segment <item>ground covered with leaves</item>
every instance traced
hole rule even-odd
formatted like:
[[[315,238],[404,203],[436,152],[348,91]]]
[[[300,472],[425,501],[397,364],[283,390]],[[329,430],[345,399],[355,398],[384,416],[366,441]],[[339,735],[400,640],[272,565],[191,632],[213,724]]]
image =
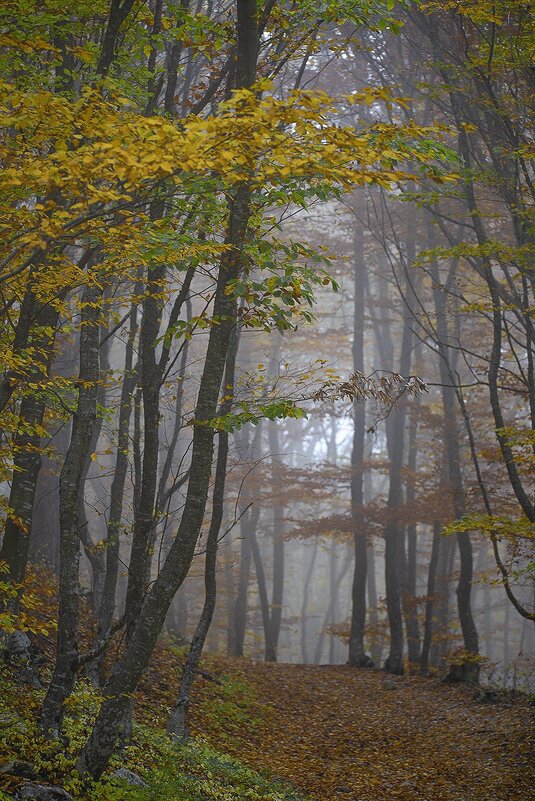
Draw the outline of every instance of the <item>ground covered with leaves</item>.
[[[390,677],[379,671],[359,670],[346,667],[258,664],[236,661],[221,661],[218,669],[239,678],[256,700],[240,727],[225,743],[226,749],[248,764],[286,778],[321,801],[526,801],[535,797],[535,744],[534,711],[530,699],[503,693],[487,694],[470,688],[418,677]],[[202,703],[193,707],[195,728],[216,739],[221,735],[208,729]]]
[[[98,693],[83,680],[70,700],[65,726],[67,749],[62,751],[40,738],[35,723],[43,693],[15,680],[7,665],[0,666],[0,763],[19,758],[31,763],[46,782],[64,787],[81,801],[313,801],[530,801],[535,785],[533,707],[530,698],[506,693],[487,694],[474,689],[411,676],[393,678],[379,671],[345,667],[262,664],[213,656],[205,659],[195,687],[191,710],[191,739],[186,745],[170,741],[163,730],[176,690],[183,653],[170,648],[159,647],[138,697],[138,714],[132,742],[118,755],[108,774],[98,784],[84,785],[74,771],[75,759],[99,704]],[[146,788],[128,786],[110,775],[118,766],[134,770],[147,784]],[[0,800],[13,798],[22,781],[3,772]]]

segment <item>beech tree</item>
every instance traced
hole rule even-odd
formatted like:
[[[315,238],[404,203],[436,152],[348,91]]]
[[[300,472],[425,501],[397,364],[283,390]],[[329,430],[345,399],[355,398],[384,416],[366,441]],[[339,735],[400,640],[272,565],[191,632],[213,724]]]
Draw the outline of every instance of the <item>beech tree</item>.
[[[58,612],[54,667],[40,713],[41,730],[49,739],[62,736],[65,709],[82,670],[98,685],[103,701],[76,763],[79,774],[99,778],[130,728],[134,696],[162,631],[189,641],[168,732],[185,737],[193,682],[204,646],[225,641],[232,656],[343,662],[341,639],[355,669],[381,664],[394,675],[419,667],[423,676],[449,662],[449,680],[477,681],[482,665],[480,641],[503,616],[503,659],[513,651],[509,620],[534,620],[532,591],[534,395],[531,128],[524,101],[533,87],[523,7],[415,4],[396,10],[380,4],[256,2],[103,2],[43,5],[19,1],[1,10],[0,91],[3,114],[0,135],[1,273],[0,477],[2,481],[1,624],[6,633],[27,629],[32,598],[25,589],[30,553],[43,529],[39,503],[50,496],[60,524],[47,536],[58,555]],[[492,591],[484,576],[498,577],[511,608],[489,611]],[[91,629],[91,643],[81,648],[81,620]],[[497,650],[489,639],[482,652],[490,660]],[[120,630],[122,649],[109,648]]]

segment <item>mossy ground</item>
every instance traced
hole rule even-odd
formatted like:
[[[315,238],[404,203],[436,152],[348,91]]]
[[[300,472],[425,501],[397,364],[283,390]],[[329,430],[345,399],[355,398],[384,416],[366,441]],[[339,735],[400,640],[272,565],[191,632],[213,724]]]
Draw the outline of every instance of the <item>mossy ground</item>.
[[[172,739],[155,722],[143,723],[148,718],[163,718],[162,710],[154,716],[148,713],[149,699],[144,695],[139,720],[135,725],[132,741],[115,758],[106,775],[97,783],[83,783],[74,770],[76,755],[83,742],[100,703],[99,695],[87,681],[80,681],[69,703],[64,726],[65,737],[62,744],[46,742],[38,733],[36,721],[43,694],[13,680],[13,673],[4,666],[0,667],[0,763],[15,759],[31,763],[39,773],[39,782],[62,786],[78,801],[306,801],[305,794],[299,792],[288,783],[243,764],[223,751],[226,738],[235,726],[263,726],[257,710],[253,710],[253,694],[250,686],[242,681],[224,677],[217,686],[217,699],[209,694],[202,699],[203,714],[212,733],[212,742],[221,731],[222,750],[199,736],[182,743]],[[147,787],[133,786],[109,777],[116,767],[125,767],[135,772],[147,783]],[[1,778],[0,801],[6,801],[27,780],[4,774]]]

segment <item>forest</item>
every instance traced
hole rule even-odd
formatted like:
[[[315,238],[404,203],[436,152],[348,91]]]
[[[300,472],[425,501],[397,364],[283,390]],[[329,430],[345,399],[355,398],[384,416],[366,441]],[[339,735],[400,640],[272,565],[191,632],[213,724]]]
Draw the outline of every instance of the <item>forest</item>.
[[[1,0],[0,28],[0,801],[529,801],[535,791],[533,706],[535,697],[535,19],[523,0]]]

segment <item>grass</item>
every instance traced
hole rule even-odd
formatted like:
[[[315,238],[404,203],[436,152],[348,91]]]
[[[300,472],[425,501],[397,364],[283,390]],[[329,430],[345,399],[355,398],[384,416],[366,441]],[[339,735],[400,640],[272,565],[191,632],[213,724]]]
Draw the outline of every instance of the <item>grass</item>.
[[[43,692],[15,682],[6,665],[0,668],[0,763],[15,759],[31,763],[42,778],[39,782],[62,786],[78,801],[306,801],[305,797],[289,784],[246,766],[199,737],[183,742],[171,738],[160,728],[145,724],[135,724],[132,740],[113,761],[107,774],[98,782],[83,782],[74,769],[77,754],[87,735],[100,703],[98,692],[88,682],[80,681],[69,701],[64,723],[65,740],[61,744],[47,741],[39,734],[36,723]],[[204,701],[205,711],[214,726],[224,732],[226,720],[231,725],[260,725],[258,710],[253,704],[253,689],[244,682],[228,679],[223,681],[222,698],[214,702]],[[132,770],[146,782],[147,787],[139,787],[111,777],[111,773],[120,766]],[[3,774],[3,786],[0,790],[0,801],[7,801],[25,780]]]

